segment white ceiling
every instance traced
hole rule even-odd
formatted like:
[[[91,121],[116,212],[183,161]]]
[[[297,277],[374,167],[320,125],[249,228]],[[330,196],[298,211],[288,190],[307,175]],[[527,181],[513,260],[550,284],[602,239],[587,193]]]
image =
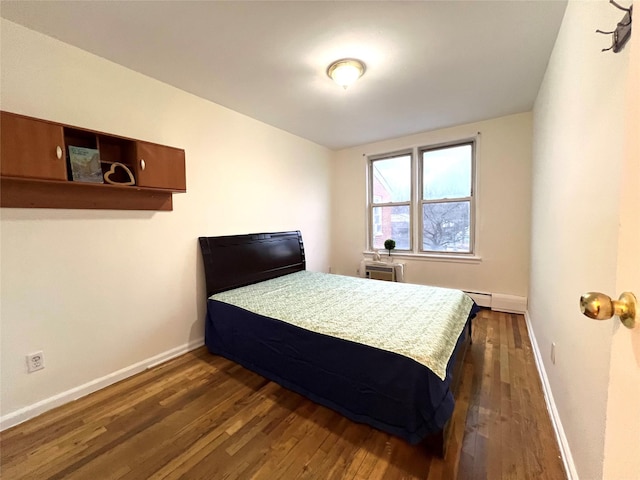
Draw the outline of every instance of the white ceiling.
[[[535,99],[566,7],[566,0],[452,1],[291,1],[287,2],[249,1],[5,1],[1,2],[1,16],[214,102],[333,149],[338,149],[385,139],[530,110]],[[367,64],[367,74],[345,92],[325,75],[328,64],[343,57],[357,57]]]

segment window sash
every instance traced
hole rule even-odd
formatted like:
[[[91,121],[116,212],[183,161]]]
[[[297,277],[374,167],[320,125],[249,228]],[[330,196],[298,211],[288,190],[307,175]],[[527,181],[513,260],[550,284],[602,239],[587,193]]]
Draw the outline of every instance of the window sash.
[[[413,252],[413,237],[414,219],[412,213],[412,206],[411,202],[392,202],[388,203],[371,203],[369,210],[370,223],[371,227],[369,234],[369,250],[375,250],[374,243],[374,236],[382,233],[382,217],[380,224],[380,231],[376,231],[376,226],[374,222],[375,209],[381,207],[408,207],[409,215],[409,234],[408,238],[409,248],[406,249],[396,248],[395,251],[408,252]],[[397,244],[398,242],[396,238]]]
[[[471,196],[467,196],[469,197],[450,197],[439,199],[421,200],[422,205],[423,204],[434,203],[444,203],[453,202],[472,201],[473,197]]]
[[[474,197],[475,183],[475,140],[467,141],[461,141],[419,148],[417,157],[419,162],[419,197],[421,201],[443,201],[450,198],[470,198]],[[471,146],[471,168],[470,191],[468,197],[436,197],[428,199],[425,199],[423,190],[424,186],[424,153],[445,150],[465,146]]]
[[[448,201],[428,201],[422,202],[420,217],[421,221],[420,250],[421,253],[454,255],[468,255],[473,253],[473,230],[472,219],[473,215],[472,210],[472,203],[470,198],[464,198]],[[468,250],[463,250],[433,249],[425,248],[424,224],[425,220],[424,206],[429,205],[445,205],[448,204],[455,204],[468,206],[468,218],[469,222],[467,227],[468,231]],[[447,236],[443,236],[442,240],[449,239],[451,238]]]

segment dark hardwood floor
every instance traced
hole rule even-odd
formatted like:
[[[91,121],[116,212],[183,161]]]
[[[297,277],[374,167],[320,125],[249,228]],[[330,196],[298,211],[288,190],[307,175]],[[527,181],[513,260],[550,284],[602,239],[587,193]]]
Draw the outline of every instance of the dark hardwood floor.
[[[566,479],[544,398],[523,316],[483,310],[474,324],[473,342],[467,354],[453,419],[451,441],[445,460],[435,457],[421,446],[415,446],[361,424],[356,424],[221,357],[210,355],[204,347],[1,433],[1,479],[383,479]]]

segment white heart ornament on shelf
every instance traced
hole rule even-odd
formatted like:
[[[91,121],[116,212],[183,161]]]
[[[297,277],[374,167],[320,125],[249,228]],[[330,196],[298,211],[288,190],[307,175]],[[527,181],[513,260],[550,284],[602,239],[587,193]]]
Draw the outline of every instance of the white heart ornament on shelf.
[[[125,185],[123,186],[135,185],[134,177],[130,169],[125,165],[119,162],[113,162],[111,166],[110,170],[104,174],[104,180],[108,183],[114,185]],[[118,167],[122,168],[128,175],[130,181],[124,182],[119,182],[115,181],[110,178],[116,171]]]

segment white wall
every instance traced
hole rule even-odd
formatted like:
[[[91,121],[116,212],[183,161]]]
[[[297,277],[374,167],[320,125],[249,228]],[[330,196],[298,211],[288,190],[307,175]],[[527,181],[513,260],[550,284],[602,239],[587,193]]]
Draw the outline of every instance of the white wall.
[[[1,109],[105,132],[179,147],[186,149],[187,193],[174,195],[174,212],[2,209],[1,230],[2,285],[1,412],[4,418],[46,399],[168,351],[202,339],[205,308],[204,281],[197,236],[301,229],[310,270],[325,270],[329,259],[330,151],[319,146],[2,19]],[[27,375],[25,354],[43,349],[46,369]]]
[[[477,198],[480,203],[477,254],[483,258],[480,263],[455,263],[424,259],[414,260],[403,258],[406,263],[405,276],[408,282],[441,286],[475,291],[515,295],[525,297],[528,290],[530,217],[530,182],[532,118],[529,112],[360,146],[339,151],[333,161],[332,182],[332,272],[355,276],[366,247],[366,155],[380,154],[415,146],[422,146],[469,138],[480,132],[477,151]]]
[[[609,46],[611,38],[595,34],[595,29],[613,29],[623,14],[605,1],[592,2],[570,1],[534,109],[531,281],[529,299],[529,313],[552,391],[577,472],[582,479],[603,479],[603,458],[612,335],[617,321],[596,322],[581,316],[577,301],[583,292],[595,290],[616,296],[616,267],[618,243],[619,197],[625,128],[625,103],[631,92],[631,85],[627,83],[629,48],[617,54],[599,51]],[[550,363],[550,342],[556,342],[556,365]]]

